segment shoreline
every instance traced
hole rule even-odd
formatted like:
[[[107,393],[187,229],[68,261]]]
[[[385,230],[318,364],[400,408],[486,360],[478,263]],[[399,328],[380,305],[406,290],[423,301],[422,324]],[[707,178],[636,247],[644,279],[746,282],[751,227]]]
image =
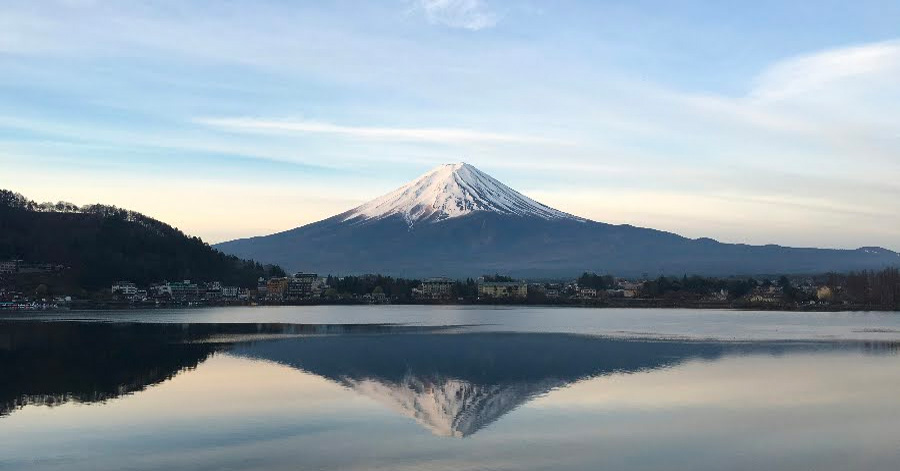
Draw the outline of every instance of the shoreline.
[[[426,302],[384,303],[349,302],[324,303],[319,302],[295,303],[236,303],[232,304],[220,303],[202,304],[180,303],[152,305],[117,304],[88,305],[44,308],[0,308],[0,316],[6,313],[52,312],[132,311],[144,311],[180,309],[231,308],[246,307],[296,307],[339,306],[353,307],[374,306],[380,307],[393,306],[451,307],[500,307],[594,309],[675,309],[698,310],[728,310],[740,312],[786,312],[809,313],[868,312],[900,312],[875,306],[863,305],[808,305],[804,306],[775,304],[721,303],[639,302],[611,303],[606,302],[590,303],[489,303],[485,302],[475,303],[448,303]]]

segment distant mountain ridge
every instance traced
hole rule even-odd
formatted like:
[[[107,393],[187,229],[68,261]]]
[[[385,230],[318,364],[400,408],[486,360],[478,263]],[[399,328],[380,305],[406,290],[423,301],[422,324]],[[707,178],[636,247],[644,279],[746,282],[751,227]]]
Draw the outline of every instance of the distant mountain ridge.
[[[380,273],[404,276],[475,276],[485,273],[501,272],[522,277],[568,277],[583,271],[606,272],[625,276],[698,274],[702,275],[795,274],[874,269],[900,265],[900,254],[878,247],[844,250],[727,244],[706,238],[690,239],[668,232],[625,225],[613,225],[580,218],[536,202],[468,164],[460,163],[440,166],[395,191],[331,218],[276,234],[230,241],[215,246],[224,252],[284,266],[288,269],[338,274]]]
[[[196,237],[190,237],[174,227],[136,212],[99,204],[80,207],[64,202],[38,204],[12,191],[0,190],[0,260],[21,260],[34,263],[50,263],[67,267],[59,277],[63,288],[91,290],[109,286],[117,280],[128,280],[142,285],[167,280],[221,281],[231,285],[248,287],[255,286],[258,277],[267,275],[272,270],[257,263],[219,252]]]

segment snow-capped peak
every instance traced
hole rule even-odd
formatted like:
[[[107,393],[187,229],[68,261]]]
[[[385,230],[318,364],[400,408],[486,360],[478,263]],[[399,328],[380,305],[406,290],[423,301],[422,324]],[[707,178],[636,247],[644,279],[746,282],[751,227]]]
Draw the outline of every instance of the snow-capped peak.
[[[469,164],[462,162],[442,165],[402,187],[345,213],[343,221],[358,221],[378,219],[399,215],[403,217],[410,227],[422,221],[435,222],[465,215],[478,211],[488,211],[510,215],[537,217],[544,219],[569,219],[582,221],[582,219],[546,206],[523,195]]]

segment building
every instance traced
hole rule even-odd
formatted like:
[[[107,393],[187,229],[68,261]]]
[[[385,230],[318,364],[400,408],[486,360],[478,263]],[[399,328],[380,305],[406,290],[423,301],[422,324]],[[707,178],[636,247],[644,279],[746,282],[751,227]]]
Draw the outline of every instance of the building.
[[[388,298],[385,293],[381,292],[374,292],[372,293],[368,293],[363,295],[363,299],[370,304],[388,304]]]
[[[280,300],[284,299],[288,288],[288,278],[283,277],[281,278],[270,278],[266,284],[266,298],[272,300]]]
[[[771,286],[767,288],[757,288],[754,292],[749,295],[748,300],[753,303],[777,303],[783,301],[782,288]]]
[[[6,261],[0,261],[0,274],[17,273],[20,261],[18,260],[8,260]]]
[[[223,288],[220,282],[216,281],[212,282],[206,283],[205,287],[205,291],[204,298],[207,300],[217,300],[223,297]]]
[[[238,298],[241,290],[237,287],[231,286],[225,286],[221,288],[223,298]]]
[[[198,285],[190,282],[190,280],[184,280],[180,282],[168,282],[161,286],[159,290],[160,294],[166,294],[177,300],[190,299],[196,299],[199,295],[199,290]]]
[[[287,285],[285,289],[284,298],[293,299],[307,298],[320,293],[322,284],[320,279],[317,274],[311,273],[297,273],[287,279]]]
[[[613,298],[633,298],[637,297],[638,292],[636,290],[619,288],[612,289],[608,289],[605,291],[608,297]]]
[[[130,298],[135,296],[138,291],[136,286],[134,283],[127,281],[117,281],[111,288],[112,294],[117,294],[125,296]]]
[[[528,287],[526,283],[522,282],[480,282],[478,285],[478,292],[479,298],[523,298],[527,297]]]
[[[619,280],[617,283],[618,288],[628,291],[635,291],[635,292],[639,291],[643,288],[644,282],[642,281],[637,281]]]
[[[430,278],[423,281],[420,285],[416,294],[420,297],[426,299],[446,299],[452,296],[454,281],[447,278],[437,277],[439,278]]]
[[[267,293],[267,281],[264,277],[259,277],[258,279],[257,290],[257,295],[260,297],[266,297]]]

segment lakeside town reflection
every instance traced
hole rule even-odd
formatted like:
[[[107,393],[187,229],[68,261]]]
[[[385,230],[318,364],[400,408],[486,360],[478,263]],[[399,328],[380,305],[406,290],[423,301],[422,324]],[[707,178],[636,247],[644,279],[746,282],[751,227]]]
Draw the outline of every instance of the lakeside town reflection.
[[[436,435],[462,437],[472,435],[518,407],[553,390],[588,378],[668,368],[695,359],[715,359],[727,355],[767,354],[771,355],[839,349],[856,349],[876,353],[897,353],[897,344],[864,342],[844,343],[757,342],[753,343],[618,340],[569,334],[511,333],[469,333],[462,327],[415,327],[394,325],[200,324],[164,324],[77,322],[16,322],[0,322],[0,418],[30,404],[52,406],[68,402],[95,403],[138,392],[191,370],[217,353],[277,363],[328,379],[410,417]]]

